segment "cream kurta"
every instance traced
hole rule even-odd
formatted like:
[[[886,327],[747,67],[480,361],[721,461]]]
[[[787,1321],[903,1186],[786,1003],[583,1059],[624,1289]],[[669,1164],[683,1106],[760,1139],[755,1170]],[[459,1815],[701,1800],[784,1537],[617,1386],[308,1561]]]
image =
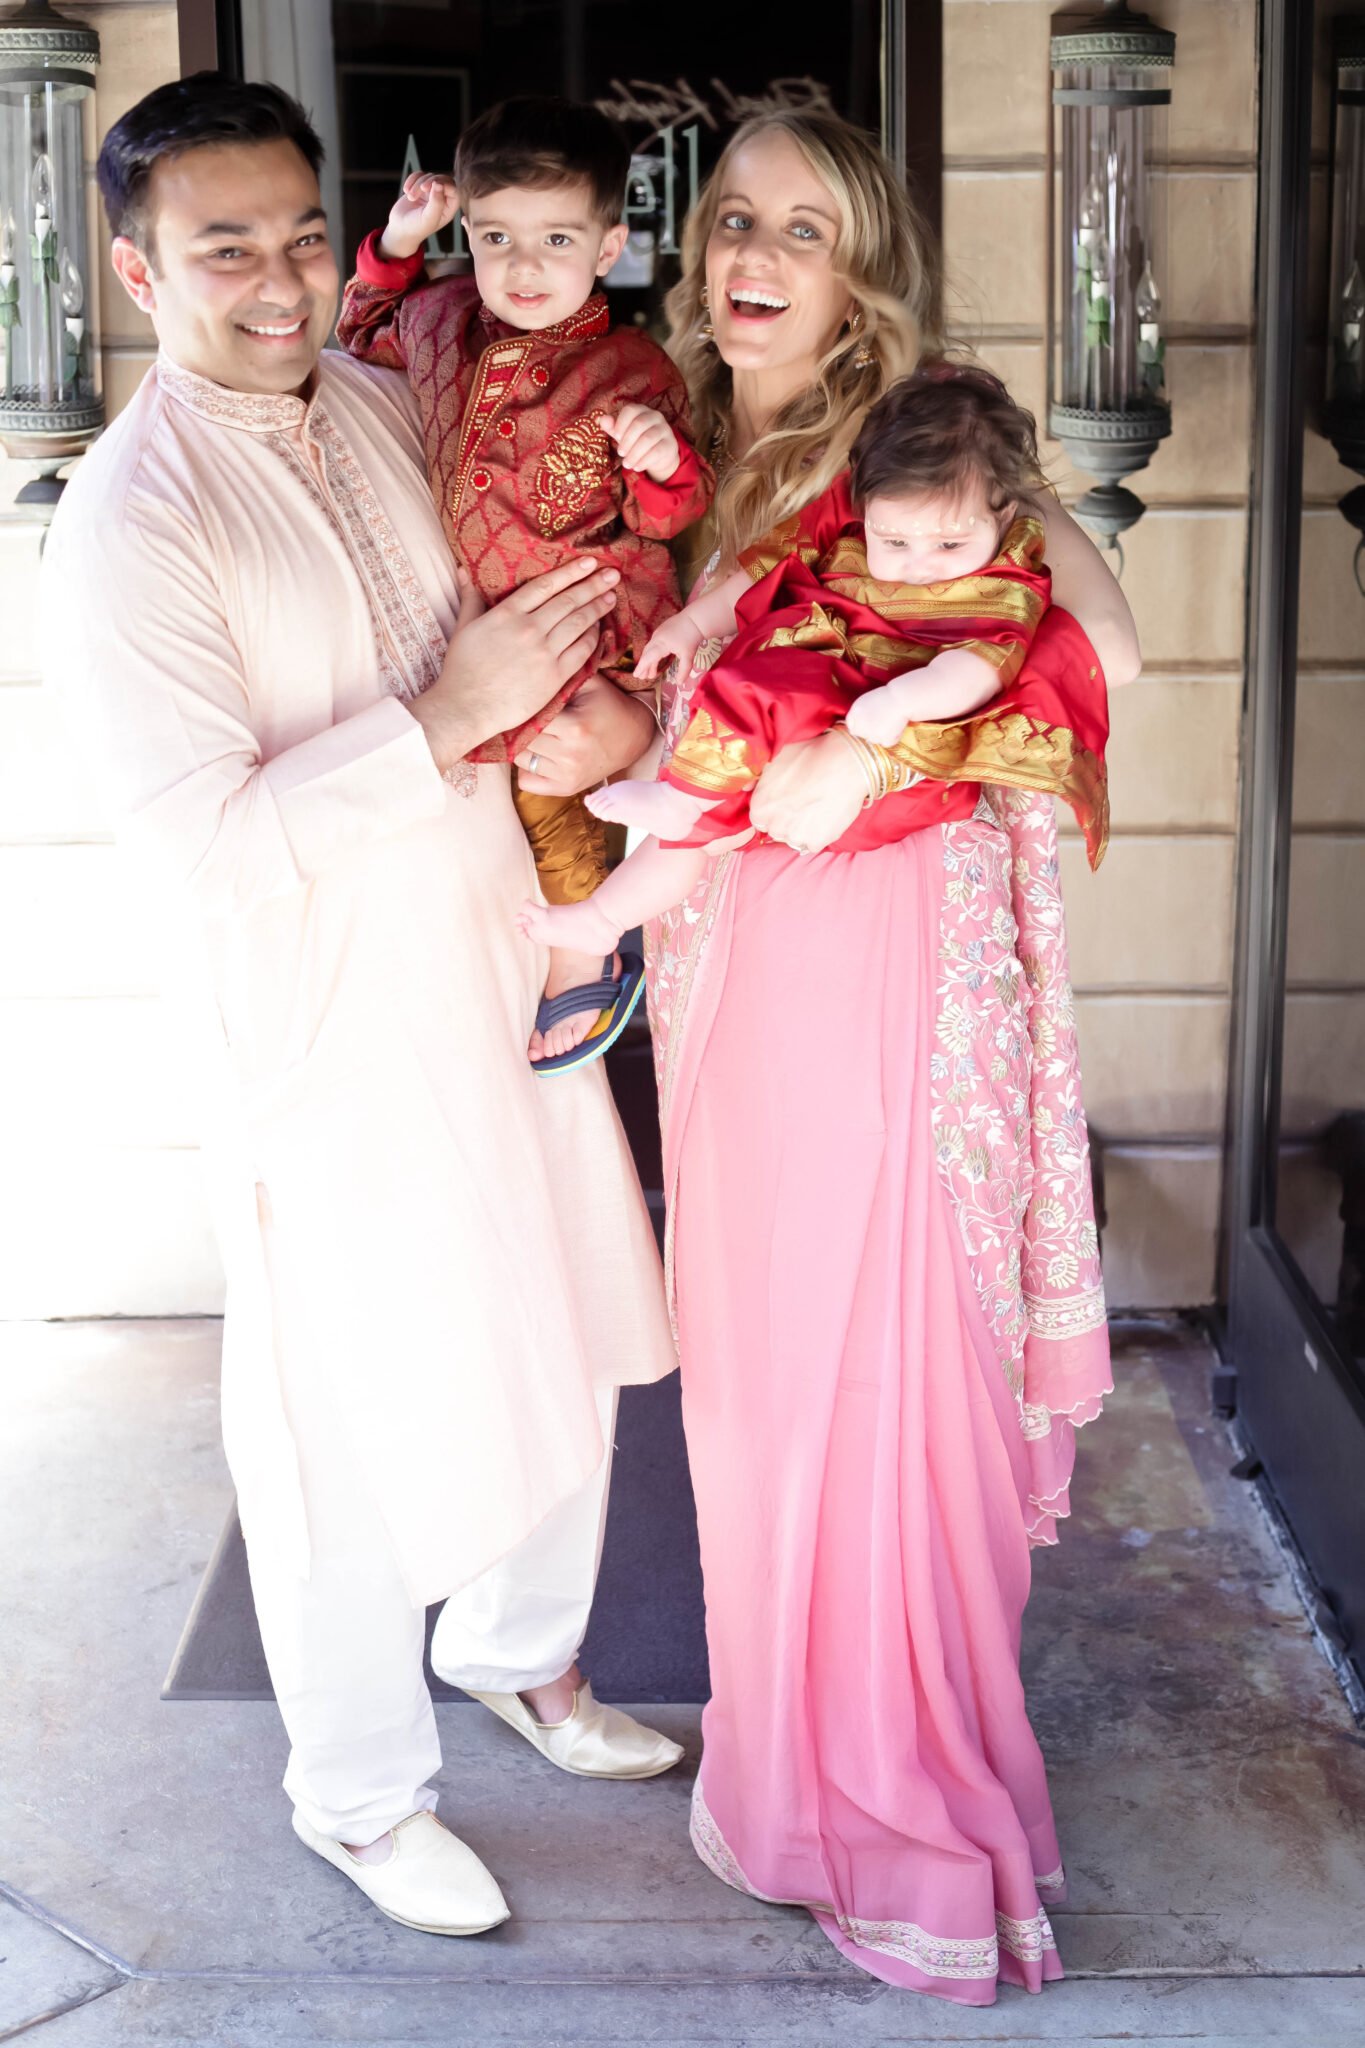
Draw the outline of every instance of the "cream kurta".
[[[42,576],[46,674],[83,752],[101,774],[122,834],[193,915],[176,941],[217,1006],[205,1122],[228,1275],[223,1431],[247,1518],[306,1571],[308,1447],[289,1430],[291,1370],[322,1359],[414,1601],[433,1601],[472,1579],[585,1482],[603,1456],[594,1386],[657,1379],[673,1367],[651,1227],[600,1063],[571,1076],[537,1080],[525,1055],[545,959],[514,933],[513,914],[535,879],[501,766],[440,778],[421,730],[399,701],[434,678],[455,611],[452,566],[425,478],[415,406],[402,379],[327,352],[312,402],[232,393],[163,362],[76,473],[54,523]]]

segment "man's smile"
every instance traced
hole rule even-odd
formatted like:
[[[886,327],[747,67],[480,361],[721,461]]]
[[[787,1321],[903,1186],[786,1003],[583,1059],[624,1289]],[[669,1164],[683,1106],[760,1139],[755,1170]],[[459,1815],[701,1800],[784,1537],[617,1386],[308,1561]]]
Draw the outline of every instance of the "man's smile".
[[[238,323],[240,331],[255,338],[271,342],[288,342],[296,339],[306,331],[309,317],[305,314],[290,322],[256,323]]]

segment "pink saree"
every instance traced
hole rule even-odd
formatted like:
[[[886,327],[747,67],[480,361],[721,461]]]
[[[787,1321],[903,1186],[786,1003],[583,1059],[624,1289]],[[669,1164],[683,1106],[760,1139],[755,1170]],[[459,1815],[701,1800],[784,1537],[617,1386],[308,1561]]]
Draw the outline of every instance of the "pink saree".
[[[651,1006],[658,1055],[669,1219],[666,1259],[682,1365],[684,1412],[700,1529],[713,1683],[691,1829],[698,1855],[722,1881],[771,1901],[806,1905],[838,1948],[879,1979],[971,2004],[991,2003],[1001,1980],[1034,1990],[1062,1973],[1045,1909],[1065,1885],[1041,1756],[1027,1719],[1018,1662],[1032,1544],[1053,1542],[1067,1503],[1076,1426],[1096,1416],[1111,1385],[1050,796],[991,789],[974,816],[869,852],[798,857],[770,844],[719,857],[702,888],[650,932]]]

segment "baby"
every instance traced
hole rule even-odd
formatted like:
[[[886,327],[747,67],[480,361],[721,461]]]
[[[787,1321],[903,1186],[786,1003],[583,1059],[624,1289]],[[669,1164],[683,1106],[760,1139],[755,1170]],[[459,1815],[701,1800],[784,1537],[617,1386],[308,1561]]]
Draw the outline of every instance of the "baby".
[[[1018,681],[1050,591],[1041,523],[1027,505],[1041,482],[1033,421],[987,372],[938,366],[895,385],[871,410],[852,452],[850,470],[809,506],[740,556],[740,568],[660,628],[644,651],[639,672],[650,677],[671,657],[687,672],[703,640],[735,634],[719,661],[696,681],[687,724],[657,782],[618,782],[588,799],[594,812],[653,833],[588,901],[564,910],[526,904],[518,922],[537,940],[594,947],[683,899],[703,872],[706,846],[749,832],[748,802],[764,766],[785,745],[839,729],[869,780],[863,815],[833,845],[837,851],[863,850],[972,812],[983,780],[1053,788],[1076,801],[1096,861],[1103,841],[1104,686],[1096,668],[1078,691],[1037,674]],[[1070,744],[1035,749],[1025,743],[1060,732]]]
[[[406,371],[420,408],[433,492],[457,560],[488,604],[576,552],[619,570],[621,580],[593,662],[529,724],[489,742],[471,757],[475,761],[513,760],[595,672],[626,689],[649,688],[635,661],[680,600],[665,542],[705,513],[714,481],[688,442],[686,388],[663,349],[635,327],[612,330],[605,296],[597,287],[622,251],[629,147],[610,121],[591,106],[529,96],[506,101],[480,116],[459,138],[453,179],[419,172],[408,179],[384,230],[363,243],[337,328],[342,345],[363,360]],[[537,1073],[563,1072],[601,1054],[623,1029],[643,989],[639,958],[609,958],[555,941],[533,1049]],[[569,907],[590,896],[606,874],[604,832],[579,799],[538,795],[517,787],[516,802],[548,900]],[[460,211],[473,258],[474,277],[426,279],[421,251]]]

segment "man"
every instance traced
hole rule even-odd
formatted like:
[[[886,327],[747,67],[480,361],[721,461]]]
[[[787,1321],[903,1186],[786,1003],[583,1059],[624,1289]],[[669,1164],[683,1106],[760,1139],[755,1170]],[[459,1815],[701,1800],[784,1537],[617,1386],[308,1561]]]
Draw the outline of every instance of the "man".
[[[322,150],[301,109],[276,89],[204,74],[157,90],[116,124],[99,159],[117,274],[162,344],[157,368],[75,476],[53,527],[43,575],[45,670],[130,842],[166,896],[193,909],[174,937],[210,996],[223,1085],[214,1093],[217,1196],[228,1281],[223,1419],[264,1645],[293,1749],[286,1778],[297,1833],[396,1920],[440,1934],[479,1933],[509,1911],[492,1874],[432,1814],[439,1749],[422,1667],[424,1604],[447,1595],[432,1651],[440,1675],[476,1694],[562,1768],[605,1777],[647,1777],[677,1762],[678,1746],[594,1701],[576,1666],[600,1550],[617,1386],[660,1377],[673,1364],[650,1225],[601,1068],[540,1081],[524,1057],[544,963],[513,927],[533,871],[502,768],[470,768],[467,752],[534,713],[591,654],[615,577],[586,563],[542,576],[484,615],[458,611],[454,572],[424,475],[415,408],[401,379],[326,352],[340,284],[316,182]],[[651,731],[648,711],[603,683],[536,739],[546,794],[584,787],[639,755]]]

